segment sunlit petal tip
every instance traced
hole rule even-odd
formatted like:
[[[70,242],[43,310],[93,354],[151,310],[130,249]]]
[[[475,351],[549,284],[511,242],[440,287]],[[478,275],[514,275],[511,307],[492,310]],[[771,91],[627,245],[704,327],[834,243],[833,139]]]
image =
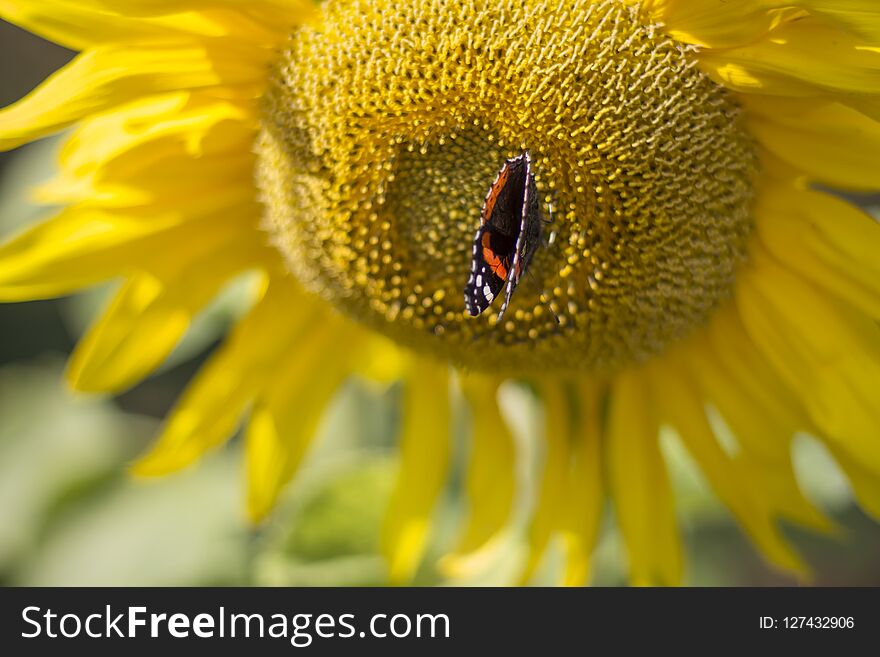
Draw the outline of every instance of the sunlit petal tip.
[[[816,580],[816,571],[800,557],[796,555],[792,555],[790,559],[782,562],[776,561],[770,561],[771,564],[781,571],[789,574],[800,586],[811,586],[815,584]]]
[[[386,542],[383,550],[388,566],[388,576],[390,584],[399,586],[404,585],[412,580],[423,557],[429,530],[428,521],[422,518],[415,518],[401,523],[394,533],[394,537]]]
[[[452,552],[441,557],[438,561],[437,566],[438,570],[444,577],[452,579],[468,579],[488,571],[491,566],[499,557],[507,546],[511,537],[507,532],[497,534],[471,552]]]
[[[128,471],[134,477],[147,479],[161,477],[177,472],[193,464],[201,454],[188,454],[165,444],[170,441],[160,438],[154,446],[144,455],[129,466]]]
[[[64,379],[70,391],[78,393],[110,393],[114,391],[112,387],[110,388],[106,387],[107,382],[102,380],[92,372],[88,371],[81,363],[71,358],[67,363],[64,372]]]
[[[842,541],[846,539],[850,532],[846,527],[825,512],[811,505],[808,509],[801,509],[799,514],[795,517],[789,514],[781,513],[779,517],[797,526],[833,540]]]
[[[590,553],[579,546],[567,550],[564,572],[560,582],[562,586],[569,587],[581,587],[587,584],[590,576],[591,560],[588,555]]]

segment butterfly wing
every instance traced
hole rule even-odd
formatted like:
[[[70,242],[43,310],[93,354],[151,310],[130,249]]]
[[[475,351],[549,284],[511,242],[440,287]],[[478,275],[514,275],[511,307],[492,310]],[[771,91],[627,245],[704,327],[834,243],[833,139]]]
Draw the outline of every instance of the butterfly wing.
[[[510,236],[506,236],[496,230],[489,224],[483,224],[477,231],[474,242],[472,271],[465,287],[465,306],[469,315],[476,316],[485,311],[499,294],[507,281],[512,260],[511,255],[514,241]]]
[[[524,164],[523,175],[524,179],[521,190],[519,225],[517,230],[515,243],[511,252],[510,264],[507,274],[507,286],[504,300],[498,315],[498,322],[502,319],[521,277],[525,273],[537,247],[540,243],[540,231],[543,220],[541,212],[536,183],[531,168],[531,159],[527,150],[522,156]]]
[[[472,316],[477,316],[486,310],[499,295],[502,289],[507,286],[505,297],[498,319],[502,318],[515,288],[531,257],[533,249],[539,240],[532,238],[532,233],[540,230],[540,221],[535,223],[534,218],[540,218],[535,181],[531,169],[530,155],[527,150],[520,156],[507,160],[490,187],[481,212],[481,222],[474,239],[471,272],[464,291],[466,311]]]

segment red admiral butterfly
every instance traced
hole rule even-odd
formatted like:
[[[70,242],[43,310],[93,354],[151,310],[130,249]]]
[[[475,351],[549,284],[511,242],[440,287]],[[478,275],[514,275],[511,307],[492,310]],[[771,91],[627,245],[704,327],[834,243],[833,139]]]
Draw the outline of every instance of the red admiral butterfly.
[[[540,242],[543,219],[529,151],[525,151],[519,156],[506,160],[490,188],[481,210],[481,222],[474,239],[471,272],[464,290],[465,307],[469,315],[478,316],[488,308],[506,285],[506,294],[498,315],[500,321],[522,276],[526,271]]]

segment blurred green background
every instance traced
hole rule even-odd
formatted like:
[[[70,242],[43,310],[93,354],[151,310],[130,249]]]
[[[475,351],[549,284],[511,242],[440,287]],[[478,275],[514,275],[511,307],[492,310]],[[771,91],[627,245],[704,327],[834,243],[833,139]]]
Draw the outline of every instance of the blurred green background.
[[[154,377],[116,398],[71,395],[62,380],[65,358],[114,285],[69,298],[0,306],[0,585],[384,585],[386,572],[378,552],[378,534],[394,468],[397,389],[376,390],[352,383],[342,391],[330,410],[314,450],[269,524],[254,530],[244,520],[240,440],[236,440],[184,473],[156,481],[136,481],[126,476],[126,466],[146,446],[183,387],[246,306],[247,280],[234,281],[197,323],[166,366]],[[842,524],[845,533],[836,540],[789,531],[815,572],[815,583],[823,585],[880,585],[880,528],[853,506],[848,485],[820,445],[806,436],[797,440],[795,457],[799,479],[810,497]],[[767,568],[708,490],[698,470],[672,438],[664,437],[663,446],[670,463],[689,557],[686,583],[697,585],[774,585],[794,582]],[[436,557],[455,540],[456,522],[463,508],[460,465],[437,513],[437,530],[425,563],[415,579],[418,584],[511,584],[523,557],[524,516],[531,498],[524,494],[510,534],[490,568],[466,578],[446,580],[435,565]],[[50,175],[57,141],[48,140],[0,157],[0,235],[8,235],[45,213],[29,204],[26,188]],[[0,21],[0,107],[16,100],[73,54]],[[594,562],[594,583],[607,585],[625,583],[619,538],[608,520]],[[533,487],[539,446],[523,437],[520,444],[528,458],[521,472],[526,493]],[[537,412],[527,391],[511,385],[503,400],[520,408],[528,425]],[[534,583],[553,584],[559,570],[559,554],[552,549]],[[457,453],[463,462],[465,435],[460,436]]]

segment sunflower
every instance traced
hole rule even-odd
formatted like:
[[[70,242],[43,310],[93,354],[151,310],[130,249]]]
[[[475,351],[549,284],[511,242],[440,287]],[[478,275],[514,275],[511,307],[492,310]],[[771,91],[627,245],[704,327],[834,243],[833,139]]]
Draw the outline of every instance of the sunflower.
[[[829,532],[833,524],[803,496],[793,470],[789,447],[798,431],[818,436],[845,472],[863,509],[880,517],[880,259],[880,225],[828,189],[867,191],[880,189],[880,10],[875,0],[466,0],[328,0],[318,5],[302,0],[0,0],[2,17],[81,53],[29,96],[0,112],[0,145],[7,149],[65,130],[58,177],[37,191],[57,214],[7,241],[0,251],[0,297],[9,302],[61,295],[119,277],[119,291],[71,356],[67,377],[77,391],[119,392],[156,370],[225,282],[244,271],[259,271],[262,280],[252,306],[183,394],[153,448],[133,468],[138,475],[163,475],[184,467],[230,438],[244,421],[248,512],[255,522],[265,518],[306,452],[325,409],[343,383],[354,376],[401,386],[400,464],[382,539],[392,580],[406,582],[420,562],[450,464],[451,407],[465,403],[471,426],[465,487],[470,506],[446,568],[473,568],[506,530],[517,493],[515,424],[498,403],[500,385],[521,385],[543,403],[542,475],[528,530],[529,555],[521,576],[527,582],[552,540],[562,541],[568,585],[586,581],[606,499],[610,497],[635,584],[677,584],[684,565],[672,491],[658,439],[673,430],[767,561],[794,574],[806,569],[781,532],[780,521]],[[503,161],[530,152],[541,203],[554,218],[505,315],[467,316],[462,297],[482,202]]]

